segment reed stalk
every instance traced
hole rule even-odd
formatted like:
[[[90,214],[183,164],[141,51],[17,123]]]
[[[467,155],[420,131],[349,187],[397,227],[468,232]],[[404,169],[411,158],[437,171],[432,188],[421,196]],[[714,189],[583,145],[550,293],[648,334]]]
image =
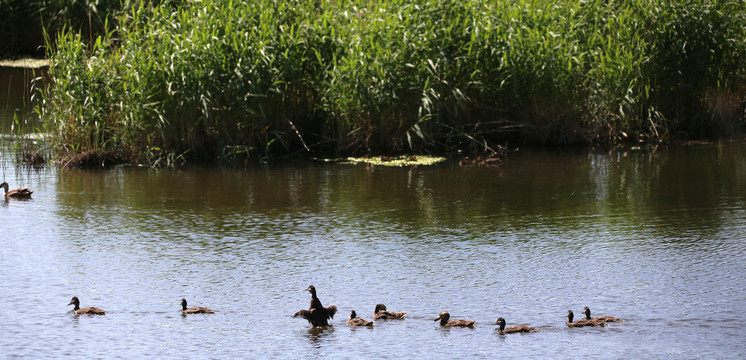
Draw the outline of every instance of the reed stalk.
[[[130,162],[163,163],[163,158],[212,161],[267,161],[286,154],[337,155],[376,153],[477,151],[499,143],[577,144],[672,140],[679,137],[728,136],[743,130],[746,78],[746,2],[697,0],[681,4],[660,0],[612,1],[593,0],[556,3],[550,0],[501,2],[429,0],[317,0],[259,0],[255,1],[201,0],[158,4],[145,1],[128,2],[95,40],[73,29],[60,32],[50,47],[55,88],[47,90],[40,110],[62,156],[90,151],[114,152]]]

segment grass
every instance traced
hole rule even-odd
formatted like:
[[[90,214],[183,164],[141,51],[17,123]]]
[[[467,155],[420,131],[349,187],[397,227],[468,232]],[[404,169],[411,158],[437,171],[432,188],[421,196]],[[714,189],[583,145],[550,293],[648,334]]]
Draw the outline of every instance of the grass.
[[[116,153],[122,161],[172,165],[187,161],[266,162],[279,156],[298,155],[329,157],[371,154],[431,154],[480,153],[504,143],[568,144],[609,144],[622,141],[655,142],[679,138],[730,136],[743,130],[746,83],[746,2],[693,0],[683,5],[662,0],[557,2],[546,0],[501,2],[428,0],[410,1],[397,0],[359,1],[201,0],[157,5],[144,1],[127,2],[113,17],[103,16],[102,35],[94,38],[74,30],[60,32],[50,46],[51,72],[56,85],[46,91],[39,111],[61,157],[92,152]]]

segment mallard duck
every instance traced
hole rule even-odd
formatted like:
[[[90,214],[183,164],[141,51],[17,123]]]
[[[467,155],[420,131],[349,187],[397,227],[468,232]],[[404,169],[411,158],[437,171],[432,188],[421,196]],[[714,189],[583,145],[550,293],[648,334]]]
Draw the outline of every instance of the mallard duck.
[[[4,190],[4,196],[7,198],[11,197],[14,198],[30,198],[34,191],[29,189],[28,187],[20,188],[9,190],[9,186],[7,182],[2,182],[0,185]]]
[[[523,325],[517,326],[513,326],[506,328],[506,322],[504,318],[501,317],[497,319],[496,323],[499,327],[499,332],[502,334],[523,333],[524,332],[538,332],[535,328]]]
[[[593,318],[591,318],[591,312],[588,306],[585,306],[583,312],[586,316],[586,320],[600,321],[607,322],[623,322],[624,320],[618,318],[607,316],[601,316]]]
[[[352,326],[372,326],[374,322],[366,320],[362,318],[358,317],[355,310],[352,310],[350,314],[350,319],[348,320],[348,324]]]
[[[384,320],[399,319],[403,319],[407,312],[389,312],[384,304],[377,304],[375,307],[373,316],[374,320]]]
[[[442,311],[439,315],[434,321],[440,320],[440,326],[445,327],[456,327],[454,326],[463,327],[473,327],[475,321],[471,320],[467,320],[455,319],[449,321],[450,315],[447,311]]]
[[[215,312],[214,311],[208,308],[204,307],[187,307],[187,303],[186,299],[183,298],[181,301],[182,311],[181,309],[182,314],[200,314],[198,313],[212,314]]]
[[[85,314],[98,315],[105,315],[105,311],[99,308],[93,307],[80,308],[80,302],[78,298],[74,295],[68,305],[74,305],[73,313],[77,315]]]
[[[337,308],[334,304],[324,308],[317,296],[315,287],[311,284],[306,290],[312,294],[310,305],[308,310],[300,310],[294,313],[293,317],[301,316],[315,327],[324,326],[328,326],[328,319],[332,319],[337,312]]]
[[[582,319],[575,322],[573,322],[574,315],[572,311],[570,310],[569,309],[567,314],[568,322],[566,323],[569,327],[573,327],[596,326],[603,326],[604,322],[603,321],[599,321]]]

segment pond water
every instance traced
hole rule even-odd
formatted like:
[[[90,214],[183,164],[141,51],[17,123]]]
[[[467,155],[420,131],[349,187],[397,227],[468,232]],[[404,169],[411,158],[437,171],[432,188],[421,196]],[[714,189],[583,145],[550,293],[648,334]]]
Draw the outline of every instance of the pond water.
[[[99,171],[65,170],[50,166],[37,170],[12,166],[13,154],[3,154],[3,178],[13,186],[30,186],[36,191],[30,201],[3,201],[0,213],[4,228],[0,250],[0,284],[5,304],[0,310],[0,358],[18,358],[468,358],[745,358],[746,291],[746,145],[743,141],[699,146],[641,149],[606,153],[520,150],[500,168],[461,168],[452,162],[430,167],[391,168],[309,163],[266,168],[232,169],[195,167],[161,172],[131,166]],[[324,305],[336,304],[340,310],[328,329],[318,330],[291,314],[309,306],[308,285],[314,284]],[[351,309],[370,321],[375,303],[385,303],[390,310],[409,312],[405,321],[377,322],[372,328],[350,328],[345,323]],[[612,315],[628,321],[597,328],[566,328],[566,310],[574,310],[577,319],[585,305],[596,315]],[[477,320],[474,329],[441,329],[433,319],[445,309],[455,318]],[[528,324],[540,330],[532,334],[498,335],[494,322],[503,316],[509,325]],[[72,316],[70,297],[79,296],[82,305],[106,309],[106,316]],[[181,316],[179,302],[183,296],[194,306],[209,306],[216,314]]]

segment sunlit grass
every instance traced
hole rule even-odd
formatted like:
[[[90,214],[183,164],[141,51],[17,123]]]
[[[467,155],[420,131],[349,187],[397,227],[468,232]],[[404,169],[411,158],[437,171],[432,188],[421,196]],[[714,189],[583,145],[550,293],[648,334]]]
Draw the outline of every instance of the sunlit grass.
[[[746,2],[696,0],[681,5],[662,0],[612,1],[520,1],[504,2],[425,0],[338,1],[204,0],[153,6],[147,2],[132,2],[108,25],[106,34],[93,40],[74,31],[61,33],[52,47],[50,71],[56,86],[46,92],[40,111],[61,155],[94,151],[115,152],[135,163],[173,163],[162,159],[265,162],[278,155],[340,156],[374,154],[482,152],[489,144],[516,143],[567,144],[627,141],[655,142],[677,137],[726,135],[743,128],[746,78]]]

